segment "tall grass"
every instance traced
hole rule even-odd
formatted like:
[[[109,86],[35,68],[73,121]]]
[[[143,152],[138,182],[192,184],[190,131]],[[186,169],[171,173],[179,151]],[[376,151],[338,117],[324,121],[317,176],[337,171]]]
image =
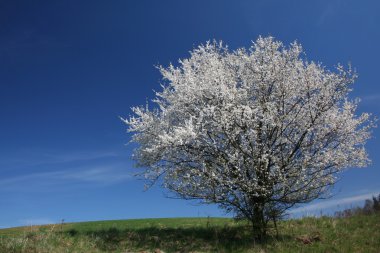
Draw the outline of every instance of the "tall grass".
[[[380,214],[360,215],[344,218],[321,217],[317,218],[307,218],[278,222],[280,236],[276,238],[274,229],[270,230],[270,235],[265,242],[258,242],[254,240],[248,224],[241,222],[237,223],[230,219],[218,218],[189,218],[167,219],[155,219],[112,221],[78,223],[0,230],[0,252],[8,253],[45,252],[59,253],[68,252],[89,252],[93,253],[106,252],[193,252],[296,252],[380,252]]]

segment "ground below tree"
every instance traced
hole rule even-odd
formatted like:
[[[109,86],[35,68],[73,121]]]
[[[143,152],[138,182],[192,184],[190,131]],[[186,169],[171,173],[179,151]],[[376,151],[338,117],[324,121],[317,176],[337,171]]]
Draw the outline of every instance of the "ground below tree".
[[[0,230],[0,252],[14,253],[39,252],[90,252],[94,253],[101,252],[190,252],[328,252],[379,252],[380,246],[380,213],[374,213],[369,215],[357,214],[349,217],[337,218],[333,217],[305,218],[278,222],[280,236],[276,238],[274,228],[265,242],[258,242],[252,239],[250,226],[243,222],[236,222],[231,219],[223,218],[186,218],[152,219],[109,221],[74,223],[42,226],[14,228]]]

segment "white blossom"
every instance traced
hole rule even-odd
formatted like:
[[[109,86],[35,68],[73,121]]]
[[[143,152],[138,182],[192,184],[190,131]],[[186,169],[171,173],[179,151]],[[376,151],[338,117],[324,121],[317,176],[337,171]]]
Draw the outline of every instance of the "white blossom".
[[[139,144],[134,157],[144,169],[145,176],[154,182],[161,177],[166,187],[185,199],[199,199],[209,203],[216,203],[227,210],[256,222],[255,217],[270,214],[266,213],[267,207],[272,207],[281,212],[298,203],[305,203],[322,196],[337,179],[337,173],[346,168],[366,166],[369,162],[364,146],[374,125],[370,115],[366,113],[356,115],[357,100],[350,100],[348,96],[356,75],[349,67],[346,71],[340,64],[335,71],[329,71],[320,64],[304,60],[302,48],[296,41],[288,47],[270,37],[260,38],[247,50],[242,48],[231,52],[223,43],[209,42],[194,49],[188,59],[179,60],[179,66],[159,67],[164,80],[164,85],[153,101],[156,109],[133,107],[134,116],[124,120],[133,135],[133,141]]]

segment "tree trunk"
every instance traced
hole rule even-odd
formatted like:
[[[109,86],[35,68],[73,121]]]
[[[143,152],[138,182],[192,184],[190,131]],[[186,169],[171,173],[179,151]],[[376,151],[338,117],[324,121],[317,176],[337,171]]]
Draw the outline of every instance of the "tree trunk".
[[[266,236],[266,224],[264,214],[264,204],[262,203],[257,203],[257,201],[254,205],[253,210],[253,216],[251,220],[252,224],[253,231],[255,238],[259,239],[260,241],[264,239]]]
[[[273,220],[276,232],[276,239],[279,239],[279,236],[277,224],[277,217],[273,216]]]

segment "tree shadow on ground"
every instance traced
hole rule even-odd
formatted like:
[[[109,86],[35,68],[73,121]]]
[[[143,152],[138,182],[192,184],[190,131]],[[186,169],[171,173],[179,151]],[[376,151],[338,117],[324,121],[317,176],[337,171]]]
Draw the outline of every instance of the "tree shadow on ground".
[[[227,227],[189,228],[160,228],[154,227],[139,229],[127,229],[113,228],[83,232],[72,229],[65,232],[70,236],[84,235],[94,242],[99,249],[106,251],[118,250],[123,248],[134,249],[143,249],[150,250],[159,248],[165,252],[188,252],[201,250],[215,252],[236,252],[243,251],[257,245],[263,245],[277,240],[287,240],[290,236],[284,236],[277,238],[269,236],[263,241],[259,242],[254,240],[250,229],[245,226]]]

